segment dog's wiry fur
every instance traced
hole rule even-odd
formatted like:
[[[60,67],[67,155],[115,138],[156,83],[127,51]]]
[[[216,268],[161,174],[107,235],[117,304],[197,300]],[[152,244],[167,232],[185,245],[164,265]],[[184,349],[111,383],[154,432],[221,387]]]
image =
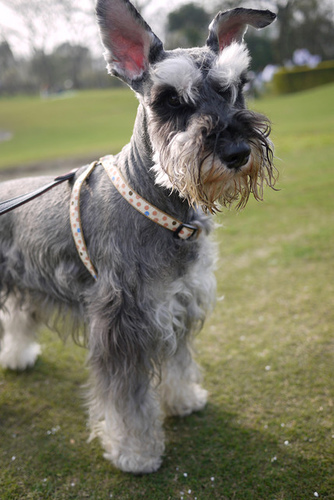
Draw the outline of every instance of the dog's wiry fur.
[[[199,238],[185,241],[173,237],[172,232],[159,226],[136,211],[117,192],[101,166],[97,166],[82,189],[81,202],[81,220],[90,257],[98,272],[98,279],[94,281],[80,260],[72,238],[69,220],[69,207],[72,181],[57,187],[32,202],[0,217],[0,271],[2,335],[0,361],[4,367],[22,370],[34,364],[40,349],[34,337],[39,322],[71,315],[74,327],[80,325],[86,332],[91,378],[88,402],[92,437],[100,437],[106,457],[122,470],[137,473],[153,472],[159,468],[164,447],[162,415],[185,415],[205,407],[207,394],[201,387],[198,367],[192,357],[191,341],[195,333],[199,331],[214,302],[215,280],[213,275],[214,251],[208,237],[212,224],[208,212],[215,212],[221,206],[234,204],[243,208],[251,194],[260,201],[264,184],[273,187],[276,179],[268,119],[246,109],[242,91],[249,63],[249,55],[243,39],[247,24],[261,28],[271,23],[275,17],[271,12],[238,9],[218,14],[210,26],[207,44],[202,48],[166,50],[128,0],[97,0],[97,15],[109,71],[127,83],[138,94],[139,106],[131,141],[113,160],[135,191],[168,214],[201,229]],[[0,188],[0,199],[13,197],[47,183],[49,178],[39,177],[3,183]]]

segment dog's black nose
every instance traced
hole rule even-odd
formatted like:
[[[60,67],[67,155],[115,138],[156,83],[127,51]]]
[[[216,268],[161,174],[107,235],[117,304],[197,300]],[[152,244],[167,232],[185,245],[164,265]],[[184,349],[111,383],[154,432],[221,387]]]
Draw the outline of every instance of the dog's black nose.
[[[251,151],[250,147],[247,143],[242,141],[237,143],[232,143],[225,145],[223,149],[220,152],[220,157],[222,161],[226,166],[228,168],[232,169],[236,169],[243,166],[248,162],[250,155]]]

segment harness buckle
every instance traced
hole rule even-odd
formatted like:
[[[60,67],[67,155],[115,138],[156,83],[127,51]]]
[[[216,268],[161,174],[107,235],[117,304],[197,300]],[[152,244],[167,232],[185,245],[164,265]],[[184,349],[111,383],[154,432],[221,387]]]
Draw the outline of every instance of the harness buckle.
[[[189,241],[190,240],[194,240],[198,238],[200,234],[201,230],[200,228],[194,225],[185,223],[181,223],[177,229],[173,232],[173,237],[176,239],[181,239]],[[190,236],[184,237],[179,233],[184,229],[192,230],[192,233],[188,235]]]

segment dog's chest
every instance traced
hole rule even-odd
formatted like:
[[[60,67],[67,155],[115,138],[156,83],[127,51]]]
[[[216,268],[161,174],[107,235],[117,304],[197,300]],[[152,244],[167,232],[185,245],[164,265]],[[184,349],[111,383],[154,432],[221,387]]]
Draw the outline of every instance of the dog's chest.
[[[215,299],[216,283],[213,271],[215,260],[215,245],[206,237],[202,237],[198,249],[197,258],[188,263],[183,272],[177,277],[173,279],[171,278],[167,281],[160,279],[156,282],[154,287],[155,305],[155,317],[160,327],[167,331],[175,333],[179,336],[183,335],[189,330],[196,330],[201,325],[205,318],[206,314],[210,311],[214,304]]]

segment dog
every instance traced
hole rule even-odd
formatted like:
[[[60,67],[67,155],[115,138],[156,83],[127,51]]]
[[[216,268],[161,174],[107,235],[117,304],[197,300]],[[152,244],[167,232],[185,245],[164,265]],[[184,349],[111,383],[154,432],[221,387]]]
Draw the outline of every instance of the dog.
[[[271,24],[277,16],[269,11],[238,8],[217,14],[209,27],[209,34],[205,47],[168,51],[128,0],[97,0],[96,12],[109,73],[118,77],[137,94],[139,105],[131,141],[116,156],[108,156],[79,169],[71,178],[24,205],[0,217],[1,364],[4,368],[22,370],[33,366],[41,350],[35,336],[39,323],[46,322],[56,328],[61,320],[76,339],[84,331],[90,369],[88,400],[91,439],[99,437],[105,450],[104,456],[121,470],[138,474],[154,472],[161,466],[164,449],[163,417],[167,415],[184,416],[205,408],[208,392],[201,387],[199,369],[192,355],[192,341],[215,302],[215,248],[209,236],[213,227],[212,215],[224,206],[244,207],[251,193],[257,200],[262,200],[264,184],[274,188],[277,178],[268,118],[246,109],[244,93],[250,57],[243,39],[248,24],[258,29]],[[1,200],[37,189],[51,180],[48,176],[3,182],[0,189]]]

